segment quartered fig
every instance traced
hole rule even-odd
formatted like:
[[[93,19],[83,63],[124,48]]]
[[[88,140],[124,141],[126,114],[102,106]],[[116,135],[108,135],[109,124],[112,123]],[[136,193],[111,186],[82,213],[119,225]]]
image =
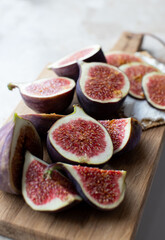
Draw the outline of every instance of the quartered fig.
[[[36,156],[42,157],[42,145],[38,134],[36,130],[30,121],[21,118],[16,115],[14,121],[11,121],[5,125],[0,129],[0,169],[1,167],[0,176],[0,190],[11,193],[17,194],[21,194],[21,186],[22,172],[24,160],[24,155],[26,148]]]
[[[111,51],[107,53],[106,52],[105,56],[108,64],[118,67],[124,64],[130,63],[133,62],[142,62],[142,60],[138,57],[133,54],[122,51]]]
[[[80,65],[80,76],[76,88],[77,95],[81,106],[82,106],[86,113],[98,119],[102,118],[103,119],[110,118],[112,114],[118,110],[121,106],[124,100],[128,93],[130,84],[128,79],[126,75],[121,71],[117,68],[104,63],[95,63],[97,62],[90,63],[86,63],[82,62]]]
[[[109,210],[113,209],[119,205],[121,203],[124,198],[125,192],[125,183],[126,171],[120,170],[104,170],[102,169],[83,166],[78,166],[67,164],[62,163],[58,163],[56,164],[64,170],[65,170],[68,176],[73,182],[78,192],[86,202],[99,209],[104,210]]]
[[[48,134],[47,141],[47,145],[48,151],[51,157],[52,161],[57,161],[68,162],[93,165],[97,165],[102,164],[106,162],[111,158],[113,151],[113,147],[111,139],[106,129],[97,121],[89,116],[78,106],[74,106],[74,112],[56,121],[50,129]]]
[[[34,110],[34,111],[42,113],[52,113],[54,112],[59,113],[66,109],[71,103],[73,96],[75,87],[75,83],[72,79],[60,77],[56,77],[58,78],[46,78],[38,80],[34,82],[18,84],[11,84],[13,83],[8,84],[8,87],[10,91],[14,88],[19,88],[20,93],[23,99],[27,106]]]
[[[120,153],[127,152],[135,148],[135,146],[139,143],[142,131],[142,128],[140,124],[136,119],[132,118],[120,118],[122,119],[105,120],[101,120],[99,121],[107,130],[111,137],[113,145],[114,150],[114,154],[120,152]]]
[[[147,101],[154,107],[161,110],[165,110],[165,75],[164,73],[160,73],[154,72],[145,75],[142,80],[142,87]]]
[[[71,182],[58,171],[50,167],[47,163],[36,157],[31,154],[27,150],[25,157],[25,161],[23,170],[22,187],[22,193],[24,198],[26,202],[32,209],[40,211],[56,211],[65,208],[70,205],[76,202],[81,201],[81,197],[77,193],[74,187]]]
[[[48,68],[53,70],[58,76],[62,76],[71,78],[77,81],[77,80],[79,76],[79,68],[77,62],[77,61],[82,60],[86,62],[106,62],[106,60],[102,50],[100,46],[98,45],[92,45],[94,46],[90,46],[75,52],[68,55],[54,63],[50,65],[49,66]]]
[[[140,99],[145,99],[144,93],[142,87],[142,79],[145,74],[156,71],[159,71],[156,67],[149,65],[145,63],[131,63],[120,66],[122,67],[119,68],[126,73],[125,74],[128,76],[130,83],[130,87],[129,94],[134,97]]]

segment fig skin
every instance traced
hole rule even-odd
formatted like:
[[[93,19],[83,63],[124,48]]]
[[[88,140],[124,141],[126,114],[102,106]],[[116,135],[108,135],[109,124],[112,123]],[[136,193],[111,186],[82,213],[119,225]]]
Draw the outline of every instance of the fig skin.
[[[59,76],[67,77],[72,79],[76,81],[74,82],[77,82],[79,75],[79,67],[77,61],[73,61],[75,62],[69,64],[69,63],[62,66],[53,66],[53,64],[47,67],[52,70]],[[97,45],[98,50],[95,54],[85,59],[84,57],[83,61],[88,62],[101,62],[105,63],[107,62],[103,52],[100,46],[99,49]]]
[[[0,190],[10,193],[15,194],[21,194],[21,190],[20,190],[17,185],[19,181],[21,184],[21,179],[23,165],[25,148],[29,149],[33,154],[39,157],[42,157],[43,153],[43,151],[41,141],[39,136],[32,123],[26,120],[22,119],[16,115],[15,114],[14,121],[9,122],[3,126],[0,130],[0,165],[1,169],[0,174]],[[28,134],[30,133],[23,131],[28,131],[31,130],[33,134],[33,140],[31,144]],[[14,180],[14,175],[19,178]],[[19,126],[20,125],[23,127],[19,128]],[[22,138],[20,140],[19,137],[20,137]],[[23,128],[26,127],[26,129]],[[15,164],[14,166],[12,165]],[[17,136],[18,133],[18,137]]]

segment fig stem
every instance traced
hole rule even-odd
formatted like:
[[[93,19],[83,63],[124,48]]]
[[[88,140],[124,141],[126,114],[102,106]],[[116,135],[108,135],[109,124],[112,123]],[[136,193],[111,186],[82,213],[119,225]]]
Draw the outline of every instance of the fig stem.
[[[13,83],[9,83],[7,86],[9,90],[13,90],[13,89],[18,87],[19,86]]]

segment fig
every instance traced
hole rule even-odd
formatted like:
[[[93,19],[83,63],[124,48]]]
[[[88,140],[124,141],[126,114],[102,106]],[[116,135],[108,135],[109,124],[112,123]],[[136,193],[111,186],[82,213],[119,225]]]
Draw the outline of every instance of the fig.
[[[74,106],[74,112],[56,121],[50,129],[48,133],[47,142],[47,146],[48,152],[53,162],[54,161],[69,162],[77,164],[100,165],[106,162],[111,158],[113,151],[113,147],[111,139],[106,129],[97,121],[91,117],[86,114],[82,109],[82,108],[78,106]]]
[[[139,142],[141,137],[142,129],[142,128],[139,122],[134,118],[120,118],[122,119],[105,120],[101,120],[99,121],[107,130],[110,135],[113,144],[114,154],[117,153],[122,153],[130,151],[135,148],[135,147]]]
[[[35,128],[30,121],[21,118],[15,115],[14,121],[11,121],[3,126],[0,130],[0,165],[1,169],[0,174],[0,190],[11,193],[16,194],[21,194],[21,186],[22,172],[24,160],[24,155],[26,148],[36,156],[42,157],[42,146],[40,138]]]
[[[142,82],[142,87],[147,101],[154,107],[161,110],[165,110],[165,74],[163,73],[153,72],[148,74],[147,74],[143,77]]]
[[[121,51],[111,51],[107,53],[106,52],[105,56],[108,64],[118,67],[124,64],[130,63],[133,62],[142,62],[142,59],[138,57],[133,54],[127,52]]]
[[[144,93],[142,89],[142,79],[145,74],[155,71],[159,71],[157,68],[151,65],[144,63],[136,63],[132,62],[134,63],[130,63],[120,66],[120,70],[124,71],[127,76],[128,76],[130,83],[130,87],[129,94],[134,97],[138,99],[145,99]]]
[[[98,63],[94,62],[92,63],[88,63],[82,62],[80,65],[80,76],[76,88],[77,96],[80,103],[86,113],[99,120],[101,115],[102,119],[109,119],[111,115],[119,109],[128,93],[130,84],[128,79],[126,75],[121,71],[117,68],[104,63]]]
[[[26,202],[32,209],[40,211],[56,211],[65,208],[70,205],[76,202],[81,201],[81,197],[77,193],[72,183],[58,171],[52,168],[45,162],[38,158],[33,156],[28,150],[25,155],[25,161],[23,169],[22,186],[22,193],[24,198]]]
[[[77,165],[72,165],[64,163],[57,163],[57,165],[63,169],[67,174],[68,176],[73,182],[77,190],[77,191],[85,201],[94,207],[95,207],[102,210],[110,210],[115,208],[121,203],[124,198],[125,194],[125,183],[126,171],[122,170],[106,170],[84,166]]]
[[[100,46],[98,45],[93,45],[80,50],[68,55],[54,63],[48,66],[48,68],[52,70],[59,76],[61,76],[68,77],[77,81],[77,80],[79,76],[79,68],[77,62],[77,61],[82,60],[86,62],[106,62],[106,60],[103,52]]]
[[[73,96],[75,87],[75,83],[72,79],[60,77],[56,77],[58,78],[46,78],[35,81],[36,82],[24,83],[17,84],[9,83],[8,86],[9,90],[11,90],[14,88],[19,88],[20,93],[26,105],[32,109],[37,112],[44,113],[52,113],[54,112],[59,113],[66,109],[71,103]]]

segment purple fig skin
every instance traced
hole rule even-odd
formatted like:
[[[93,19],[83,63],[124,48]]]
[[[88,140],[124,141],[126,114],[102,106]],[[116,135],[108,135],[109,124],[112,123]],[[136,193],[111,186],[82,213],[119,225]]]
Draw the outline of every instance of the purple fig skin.
[[[77,62],[74,62],[74,63],[62,66],[53,67],[49,68],[52,70],[59,76],[67,77],[72,79],[76,81],[77,82],[79,75],[79,67]],[[83,60],[85,62],[100,62],[107,63],[106,59],[103,52],[101,48],[95,53],[95,54]]]
[[[42,147],[42,145],[38,134],[31,122],[22,119],[21,121],[26,121],[27,132],[31,129],[33,133],[33,139],[32,144],[30,143],[29,134],[28,132],[24,133],[23,134],[24,129],[23,128],[19,129],[20,131],[17,139],[16,137],[18,128],[16,127],[17,123],[17,119],[13,120],[15,121],[11,121],[3,126],[0,130],[0,139],[1,137],[0,144],[0,190],[10,193],[15,194],[20,194],[22,189],[18,189],[17,183],[19,185],[21,182],[22,171],[23,165],[25,148],[29,149],[29,151],[33,152],[33,154],[39,157],[42,157],[43,152]],[[17,140],[15,147],[12,149],[13,144]],[[18,180],[13,177],[17,177],[18,175]],[[14,153],[15,154],[11,157],[12,153]],[[15,137],[16,139],[13,138]]]
[[[54,122],[63,117],[64,117],[64,115],[60,115],[55,113],[50,114],[46,114],[42,113],[44,114],[31,114],[19,115],[24,119],[29,120],[35,127],[41,138],[42,137],[46,137],[48,131],[53,124]]]

